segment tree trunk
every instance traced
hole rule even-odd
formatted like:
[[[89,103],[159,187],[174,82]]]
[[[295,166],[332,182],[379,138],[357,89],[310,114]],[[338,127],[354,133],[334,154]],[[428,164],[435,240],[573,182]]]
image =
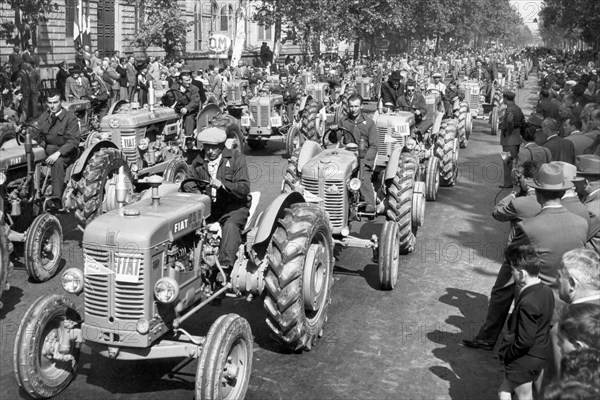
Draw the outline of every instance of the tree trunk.
[[[359,59],[360,47],[360,39],[358,38],[356,38],[354,44],[354,53],[353,58],[355,61]]]

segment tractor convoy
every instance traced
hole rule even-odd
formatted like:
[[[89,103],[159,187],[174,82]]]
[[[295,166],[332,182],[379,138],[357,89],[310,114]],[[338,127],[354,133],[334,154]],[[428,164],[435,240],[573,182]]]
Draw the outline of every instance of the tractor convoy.
[[[457,184],[459,149],[467,146],[473,119],[487,113],[494,132],[502,107],[495,92],[525,80],[528,65],[515,65],[493,89],[490,104],[484,102],[479,82],[462,79],[459,95],[451,100],[452,113],[445,112],[440,92],[425,92],[428,125],[418,125],[412,112],[387,110],[378,104],[386,69],[377,64],[368,68],[360,64],[336,88],[307,72],[301,75],[301,91],[293,103],[265,89],[253,97],[247,80],[233,80],[227,84],[227,106],[208,105],[197,115],[197,133],[209,127],[221,127],[227,134],[226,147],[244,152],[262,149],[273,136],[283,136],[288,160],[280,195],[257,215],[261,192],[252,192],[247,201],[250,213],[233,267],[223,269],[218,260],[221,232],[220,225],[207,222],[213,205],[208,182],[188,178],[191,160],[198,151],[196,139],[184,134],[180,95],[168,90],[156,104],[150,89],[150,106],[141,108],[123,101],[116,103],[98,125],[87,102],[63,104],[78,115],[82,135],[77,159],[69,170],[60,210],[48,195],[50,176],[37,125],[3,130],[0,151],[0,294],[8,285],[7,278],[14,256],[21,256],[32,281],[43,282],[55,276],[61,259],[62,229],[56,214],[72,212],[83,232],[82,246],[84,265],[63,270],[60,277],[66,295],[53,293],[37,299],[25,313],[17,333],[13,356],[14,373],[19,386],[33,398],[49,398],[62,392],[77,375],[82,345],[113,361],[183,358],[182,366],[198,358],[195,382],[196,399],[244,399],[252,368],[253,338],[249,322],[237,314],[224,314],[213,323],[205,337],[189,333],[184,321],[227,297],[262,300],[272,338],[291,351],[309,351],[323,334],[332,293],[335,248],[358,247],[372,251],[382,291],[395,289],[403,256],[414,251],[419,227],[425,223],[427,201],[437,201],[439,187]],[[359,94],[372,107],[378,147],[374,169],[377,211],[366,211],[360,188],[366,143],[339,124],[352,94]],[[352,235],[352,222],[377,219],[383,224],[378,236],[362,237]],[[473,61],[453,60],[453,73],[448,64],[440,66],[449,76]],[[427,77],[422,67],[418,85],[424,87]],[[82,308],[73,297],[83,294]]]

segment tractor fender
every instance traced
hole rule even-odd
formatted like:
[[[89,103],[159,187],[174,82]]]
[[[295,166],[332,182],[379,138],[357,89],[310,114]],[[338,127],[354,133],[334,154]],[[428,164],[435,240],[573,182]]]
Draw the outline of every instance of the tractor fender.
[[[318,143],[314,141],[310,140],[306,140],[302,145],[300,152],[298,156],[298,163],[297,165],[299,173],[305,164],[323,151],[322,146]]]
[[[197,120],[197,129],[199,133],[201,131],[209,126],[214,117],[221,113],[220,108],[215,104],[208,104],[202,108],[202,110],[198,113]]]
[[[83,152],[77,159],[73,165],[70,176],[75,176],[81,173],[85,167],[89,158],[97,151],[102,148],[111,148],[120,149],[111,141],[107,140],[103,140],[88,148],[83,151]]]
[[[292,204],[305,202],[304,196],[298,192],[293,192],[286,194],[282,194],[277,197],[259,217],[256,224],[257,228],[257,232],[254,238],[253,246],[264,242],[270,238],[274,230],[277,219],[282,218],[285,209],[290,207]]]
[[[396,176],[397,171],[399,167],[399,160],[402,152],[402,148],[398,147],[391,152],[385,171],[384,181],[392,179]]]

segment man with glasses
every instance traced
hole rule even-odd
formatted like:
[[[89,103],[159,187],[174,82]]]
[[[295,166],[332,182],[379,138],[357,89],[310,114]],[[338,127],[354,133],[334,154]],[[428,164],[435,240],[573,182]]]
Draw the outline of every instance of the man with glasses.
[[[427,111],[425,99],[422,94],[416,91],[416,85],[413,80],[409,80],[406,84],[406,94],[398,99],[397,108],[402,111],[412,112],[414,115],[417,132],[424,133],[431,126],[433,122],[425,118]]]

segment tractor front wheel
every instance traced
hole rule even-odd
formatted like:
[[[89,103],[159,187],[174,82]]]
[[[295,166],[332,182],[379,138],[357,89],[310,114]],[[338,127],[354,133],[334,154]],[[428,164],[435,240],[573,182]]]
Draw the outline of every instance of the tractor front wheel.
[[[222,316],[213,323],[205,340],[201,356],[198,363],[195,387],[195,400],[210,400],[214,399],[231,400],[243,400],[247,390],[251,372],[253,352],[253,338],[248,321],[236,314],[228,314]]]
[[[287,347],[294,350],[310,350],[317,340],[322,335],[329,305],[331,301],[331,287],[333,283],[333,270],[334,264],[332,235],[327,214],[317,204],[297,203],[284,211],[284,216],[276,222],[276,226],[267,250],[268,270],[265,280],[266,296],[263,303],[267,313],[267,323],[277,338]]]
[[[299,128],[295,126],[291,126],[286,135],[286,158],[290,159],[296,150],[300,149],[305,139],[305,137],[301,132]]]
[[[401,254],[406,254],[414,251],[416,229],[413,225],[412,220],[412,211],[413,189],[417,167],[416,160],[409,156],[400,158],[398,168],[396,174],[387,188],[386,199],[387,206],[386,211],[386,218],[397,223],[399,227],[399,246]]]
[[[442,186],[454,186],[458,172],[458,150],[459,152],[458,139],[456,136],[456,124],[454,120],[448,120],[445,124],[444,122],[436,140],[434,154],[439,160],[441,183]]]
[[[281,193],[290,193],[296,191],[296,187],[300,182],[300,173],[298,170],[298,160],[300,149],[296,149],[289,159],[287,167],[284,175],[284,179],[282,185]]]
[[[188,176],[189,168],[188,164],[182,159],[176,159],[169,162],[167,166],[163,175],[164,181],[179,184],[185,180]]]
[[[62,228],[59,221],[54,215],[47,213],[43,213],[35,218],[33,222],[27,230],[25,237],[25,255],[24,260],[27,271],[32,281],[37,282],[44,282],[52,278],[56,273],[59,267],[61,260],[63,236]]]
[[[393,221],[385,221],[381,231],[379,250],[379,266],[378,275],[380,286],[382,290],[393,290],[396,284],[400,259],[399,245],[400,241],[398,224]]]
[[[41,297],[32,304],[22,318],[15,340],[13,355],[13,368],[16,380],[19,386],[33,398],[49,398],[57,395],[65,389],[74,377],[78,364],[80,352],[79,344],[73,342],[67,352],[61,348],[59,353],[61,326],[64,321],[81,321],[80,316],[73,301],[63,296],[55,294]],[[62,359],[55,359],[56,354],[60,354]]]

